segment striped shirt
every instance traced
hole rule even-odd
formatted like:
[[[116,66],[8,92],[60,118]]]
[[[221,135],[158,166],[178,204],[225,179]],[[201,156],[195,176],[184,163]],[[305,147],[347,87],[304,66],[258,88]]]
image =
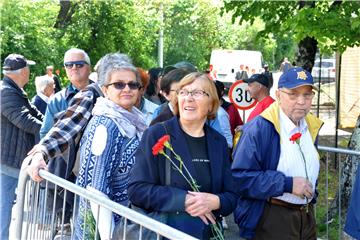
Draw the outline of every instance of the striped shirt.
[[[315,185],[318,177],[320,165],[319,162],[319,156],[311,137],[306,121],[303,118],[300,122],[300,126],[298,127],[286,116],[284,112],[280,109],[279,113],[280,117],[281,145],[281,152],[277,170],[284,173],[286,176],[295,177],[306,177],[304,157],[306,162],[306,167],[309,179],[313,187],[313,191],[315,191]],[[290,193],[285,193],[281,196],[275,198],[294,204],[306,204],[306,200]],[[289,140],[291,136],[297,132],[301,132],[300,144],[301,152],[298,144]],[[301,150],[304,154],[302,157]],[[311,202],[311,199],[307,200]]]

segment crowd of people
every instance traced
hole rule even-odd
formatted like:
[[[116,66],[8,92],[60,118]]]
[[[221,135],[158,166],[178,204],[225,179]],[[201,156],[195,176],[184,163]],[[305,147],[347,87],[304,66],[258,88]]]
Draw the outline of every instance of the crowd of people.
[[[323,122],[310,113],[311,103],[316,89],[311,74],[302,68],[287,66],[279,80],[275,100],[269,95],[273,80],[267,66],[262,74],[252,73],[249,77],[242,73],[237,76],[249,84],[247,90],[258,102],[245,124],[235,106],[224,99],[224,85],[208,74],[200,72],[193,64],[183,61],[164,68],[152,68],[147,71],[135,65],[126,54],[110,53],[102,57],[96,65],[95,77],[89,79],[92,69],[90,58],[84,50],[72,48],[64,53],[64,67],[70,84],[61,90],[57,88],[58,76],[52,74],[53,66],[48,66],[46,75],[35,79],[37,94],[31,104],[23,88],[30,79],[30,66],[36,63],[18,54],[11,54],[5,58],[3,65],[4,78],[1,84],[1,184],[0,189],[1,239],[8,239],[12,205],[16,197],[15,190],[22,161],[27,155],[32,159],[27,171],[33,180],[40,182],[39,169],[45,169],[80,186],[97,192],[120,204],[166,215],[166,224],[200,239],[211,239],[219,235],[211,226],[217,225],[221,234],[227,226],[224,217],[232,213],[239,228],[239,237],[246,239],[316,239],[316,224],[313,205],[318,197],[317,182],[319,173],[318,134]],[[74,239],[89,238],[89,229],[84,229],[84,213],[94,213],[89,203],[81,198],[77,201],[68,196],[65,223],[70,225],[71,211],[76,208],[73,230]],[[359,237],[358,212],[354,206],[350,211],[346,231],[355,238]],[[121,221],[121,217],[111,213],[111,221],[117,226]],[[164,149],[153,150],[160,142],[163,148],[171,148],[170,153]]]

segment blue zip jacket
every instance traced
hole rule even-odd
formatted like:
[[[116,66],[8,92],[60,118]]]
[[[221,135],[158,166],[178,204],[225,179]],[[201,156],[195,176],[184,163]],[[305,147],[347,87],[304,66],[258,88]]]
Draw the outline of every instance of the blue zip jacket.
[[[233,156],[232,173],[235,180],[238,192],[240,196],[234,214],[235,221],[238,225],[240,230],[240,236],[244,238],[253,238],[258,223],[263,213],[266,200],[272,197],[280,196],[285,192],[291,193],[293,178],[285,175],[281,172],[277,170],[280,154],[280,145],[281,141],[280,136],[279,104],[275,102],[265,110],[262,114],[243,126],[240,139],[234,151]],[[323,122],[309,113],[305,118],[315,146],[317,142],[317,136]],[[313,201],[315,203],[316,193]]]
[[[360,239],[360,211],[358,206],[360,201],[360,167],[358,167],[355,181],[351,198],[350,205],[348,209],[347,217],[344,231],[351,236],[356,239]]]

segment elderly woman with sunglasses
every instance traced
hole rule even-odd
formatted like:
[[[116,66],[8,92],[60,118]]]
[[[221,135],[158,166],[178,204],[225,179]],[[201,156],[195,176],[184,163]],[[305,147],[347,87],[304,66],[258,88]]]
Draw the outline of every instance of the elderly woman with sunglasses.
[[[128,192],[131,203],[149,212],[158,212],[167,214],[167,224],[199,239],[210,239],[213,235],[209,223],[220,223],[222,217],[231,213],[236,205],[237,195],[233,192],[234,187],[230,169],[230,162],[227,144],[224,137],[205,123],[209,119],[214,118],[219,106],[219,100],[214,83],[204,74],[196,72],[187,75],[178,83],[177,102],[174,107],[176,116],[162,123],[157,123],[145,131],[136,154],[134,166],[130,174]],[[199,191],[194,191],[180,172],[173,167],[167,167],[165,155],[153,155],[152,148],[161,137],[166,134],[170,135],[170,142],[175,153],[179,155],[190,174],[182,170],[187,178],[191,175],[199,187]],[[181,167],[173,154],[169,153],[171,158]]]
[[[82,137],[80,145],[80,158],[81,160],[77,184],[101,195],[105,195],[111,200],[124,205],[128,205],[128,197],[127,193],[128,177],[130,171],[133,166],[135,158],[135,151],[138,147],[141,136],[147,126],[145,122],[142,114],[135,106],[141,86],[139,73],[135,67],[130,63],[114,56],[103,59],[100,68],[98,82],[102,88],[105,97],[99,97],[92,111],[93,116],[89,122]],[[90,239],[95,236],[90,236],[89,223],[87,220],[92,215],[97,219],[97,213],[91,205],[83,199],[80,199],[80,204],[76,222],[75,235],[77,239]],[[111,222],[117,224],[121,217],[103,209],[100,213],[100,222],[99,231],[102,238],[107,239],[111,238]],[[104,221],[110,220],[109,225]],[[85,233],[82,231],[86,228]]]

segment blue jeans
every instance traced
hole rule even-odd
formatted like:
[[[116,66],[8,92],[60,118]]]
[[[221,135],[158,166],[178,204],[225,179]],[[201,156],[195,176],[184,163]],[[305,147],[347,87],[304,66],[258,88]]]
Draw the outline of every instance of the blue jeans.
[[[13,204],[16,197],[15,190],[17,186],[18,182],[18,179],[1,173],[0,176],[0,224],[0,239],[3,240],[8,240],[9,238],[9,229],[11,221],[11,217]]]

